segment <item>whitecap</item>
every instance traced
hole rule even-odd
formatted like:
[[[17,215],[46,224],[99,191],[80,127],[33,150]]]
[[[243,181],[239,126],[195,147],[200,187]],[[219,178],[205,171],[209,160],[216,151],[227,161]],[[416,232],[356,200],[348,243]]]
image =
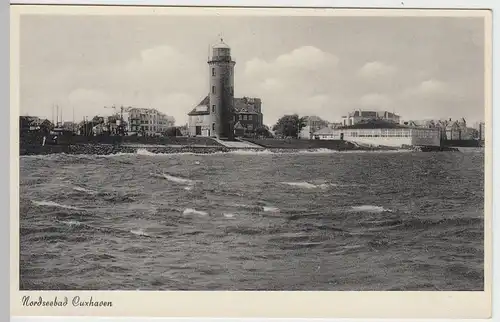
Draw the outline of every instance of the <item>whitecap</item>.
[[[376,213],[386,212],[390,212],[392,211],[381,206],[369,205],[363,205],[359,206],[354,206],[350,208],[354,211]]]
[[[51,201],[33,201],[31,202],[37,206],[55,207],[74,210],[78,210],[83,211],[84,209],[68,205],[59,204],[55,202]]]
[[[168,180],[176,183],[185,184],[194,184],[194,181],[192,180],[179,177],[177,177],[170,175],[166,174],[162,174],[164,178]]]
[[[233,218],[235,215],[231,213],[223,213],[223,216],[227,218]]]
[[[296,187],[309,189],[313,189],[319,187],[315,185],[307,182],[282,182],[282,184],[283,184]]]
[[[203,211],[199,211],[195,209],[191,208],[187,208],[183,211],[183,215],[192,215],[207,216],[208,214],[208,213]]]
[[[151,236],[142,230],[143,229],[140,229],[136,230],[132,230],[129,232],[135,235],[149,237]]]
[[[315,189],[319,188],[322,189],[326,189],[331,186],[330,185],[330,184],[325,183],[321,184],[314,184],[307,182],[282,182],[282,184],[283,184],[295,187],[309,189]]]
[[[278,212],[280,211],[279,208],[271,206],[264,206],[263,209],[264,212]]]
[[[79,226],[81,223],[79,221],[75,220],[71,220],[67,221],[62,221],[62,223],[70,226]]]
[[[157,154],[151,152],[146,149],[142,148],[141,148],[137,150],[135,154],[139,155],[148,156],[153,156]]]
[[[72,188],[74,189],[73,190],[86,193],[92,195],[93,195],[97,194],[97,191],[95,191],[81,187],[76,186]]]

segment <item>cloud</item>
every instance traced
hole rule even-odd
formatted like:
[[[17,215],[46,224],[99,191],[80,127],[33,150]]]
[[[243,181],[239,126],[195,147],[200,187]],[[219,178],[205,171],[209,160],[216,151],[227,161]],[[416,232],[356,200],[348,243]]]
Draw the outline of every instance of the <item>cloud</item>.
[[[340,60],[334,55],[312,46],[303,46],[277,56],[273,59],[265,60],[258,58],[250,59],[244,63],[243,73],[236,75],[235,83],[237,95],[257,96],[263,100],[264,122],[274,123],[276,119],[285,114],[296,113],[303,115],[321,112],[327,111],[327,106],[332,106],[332,92],[339,76],[336,72]]]
[[[376,79],[380,77],[385,77],[394,75],[396,71],[395,67],[384,63],[379,61],[373,61],[365,64],[359,69],[358,74],[361,77],[367,79]]]
[[[421,82],[418,85],[408,88],[403,92],[403,96],[411,97],[420,96],[418,97],[430,98],[438,96],[451,96],[453,93],[452,88],[446,83],[436,79],[429,79]]]
[[[244,72],[248,77],[265,78],[295,74],[299,74],[308,71],[317,71],[322,68],[335,68],[339,61],[336,56],[312,46],[304,46],[295,49],[288,53],[280,55],[270,62],[257,58],[252,59],[246,62]]]
[[[380,108],[386,108],[390,105],[391,101],[391,99],[386,95],[385,95],[378,93],[370,93],[372,94],[367,94],[362,96],[360,99],[360,105],[365,106],[363,107]]]

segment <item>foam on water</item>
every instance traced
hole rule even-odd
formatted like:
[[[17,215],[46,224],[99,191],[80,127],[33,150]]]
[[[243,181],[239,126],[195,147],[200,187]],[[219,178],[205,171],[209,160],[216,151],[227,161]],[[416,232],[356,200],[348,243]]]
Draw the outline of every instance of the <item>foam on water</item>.
[[[95,191],[81,187],[76,186],[72,188],[74,189],[73,190],[86,193],[92,195],[93,195],[97,194],[97,191]]]
[[[207,216],[208,214],[207,212],[201,211],[191,208],[187,208],[183,211],[183,215],[192,215]]]
[[[233,218],[235,215],[231,213],[223,213],[223,216],[227,218]]]
[[[272,206],[264,206],[263,209],[264,212],[271,212],[275,213],[280,211],[279,208]]]
[[[141,229],[136,229],[138,230],[132,230],[129,232],[135,235],[140,236],[150,237],[150,235],[145,232]]]
[[[388,209],[385,208],[381,206],[371,205],[363,205],[359,206],[354,206],[350,208],[354,211],[361,212],[379,213],[384,212],[392,212],[392,210]]]
[[[78,226],[82,224],[79,221],[75,220],[70,220],[68,221],[62,221],[62,223],[67,225],[70,226]]]
[[[318,189],[316,188],[325,189],[327,188],[331,185],[327,184],[323,183],[324,184],[318,184],[318,185],[306,182],[282,182],[282,184],[283,184],[295,187],[309,189]]]
[[[142,148],[141,148],[137,150],[135,154],[139,155],[148,156],[153,156],[156,154],[151,152],[146,149]]]
[[[190,184],[190,185],[194,184],[194,181],[192,180],[183,178],[170,175],[166,174],[163,174],[163,177],[168,180],[176,183],[185,184]]]
[[[52,201],[38,201],[32,200],[32,203],[36,205],[37,206],[42,206],[59,208],[82,211],[85,210],[77,207],[75,207],[73,206],[60,204]]]

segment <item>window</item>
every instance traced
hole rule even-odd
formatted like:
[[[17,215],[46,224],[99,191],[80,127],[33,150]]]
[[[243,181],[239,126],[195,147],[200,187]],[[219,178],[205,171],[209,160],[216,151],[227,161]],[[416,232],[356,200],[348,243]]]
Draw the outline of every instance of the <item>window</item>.
[[[252,115],[248,115],[248,120],[252,120]]]
[[[216,76],[215,69],[216,68],[212,68],[212,76]]]
[[[212,130],[216,131],[215,130],[215,123],[212,123]]]
[[[243,120],[247,120],[247,115],[243,115]]]
[[[215,94],[216,93],[216,89],[215,86],[212,86],[212,94]]]
[[[239,118],[239,120],[242,120],[242,115],[240,113]]]
[[[252,124],[248,124],[247,129],[251,131],[252,129],[253,131],[253,125]]]
[[[216,106],[214,105],[212,105],[212,113],[215,113],[215,110]]]

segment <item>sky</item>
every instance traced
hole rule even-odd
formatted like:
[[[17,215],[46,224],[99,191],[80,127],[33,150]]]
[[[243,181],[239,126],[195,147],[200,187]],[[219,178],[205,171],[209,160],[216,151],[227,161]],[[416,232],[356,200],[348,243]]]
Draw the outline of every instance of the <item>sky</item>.
[[[175,118],[178,125],[187,124],[187,115],[209,92],[209,70],[207,59],[210,46],[218,42],[220,33],[230,48],[235,62],[235,97],[261,97],[265,124],[272,125],[284,114],[317,115],[333,123],[352,110],[361,109],[396,112],[405,120],[464,118],[470,123],[484,120],[484,23],[482,18],[452,17],[385,17],[237,16],[68,16],[30,15],[21,17],[20,54],[20,95],[21,115],[34,115],[51,119],[53,106],[58,105],[63,112],[63,119],[81,121],[84,116],[109,115],[114,111],[103,107],[114,105],[154,108]]]

